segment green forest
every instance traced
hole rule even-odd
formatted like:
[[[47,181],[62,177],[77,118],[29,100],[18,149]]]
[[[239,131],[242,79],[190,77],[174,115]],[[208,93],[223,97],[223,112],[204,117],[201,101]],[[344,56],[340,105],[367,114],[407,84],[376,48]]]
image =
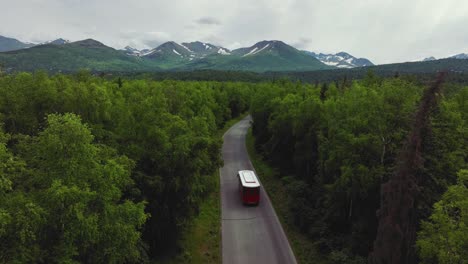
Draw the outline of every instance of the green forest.
[[[214,188],[210,179],[222,164],[220,131],[228,121],[248,111],[252,114],[256,149],[280,173],[279,177],[290,193],[288,202],[294,225],[311,240],[318,251],[331,263],[390,263],[381,260],[392,254],[379,249],[387,247],[394,252],[404,252],[402,263],[468,263],[468,90],[468,85],[441,80],[432,86],[413,78],[395,76],[383,78],[370,73],[361,80],[344,79],[339,81],[303,83],[284,80],[259,80],[255,82],[155,80],[150,78],[98,77],[85,70],[73,74],[19,73],[0,76],[0,263],[149,263],[176,252],[185,228],[198,213],[200,203]],[[410,207],[396,221],[407,228],[395,236],[391,222],[384,222],[392,213],[392,202],[380,203],[391,198],[393,182],[402,178],[412,183],[394,192],[409,190]]]
[[[359,81],[316,85],[301,85],[297,83],[286,83],[265,89],[258,89],[252,99],[250,111],[253,118],[253,134],[256,140],[256,148],[270,164],[275,164],[290,197],[289,201],[290,215],[295,226],[313,242],[319,252],[325,255],[331,263],[443,263],[468,263],[468,228],[467,164],[468,158],[468,86],[448,83],[442,86],[435,83],[436,91],[402,78],[381,78],[369,73],[365,78]],[[412,177],[399,177],[405,173]]]
[[[248,85],[237,83],[191,82],[170,81],[158,82],[141,80],[127,81],[110,81],[91,76],[89,72],[83,71],[72,75],[60,75],[48,76],[45,72],[15,74],[0,77],[0,186],[0,263],[143,263],[174,251],[185,226],[197,212],[199,202],[211,189],[209,177],[222,165],[220,153],[221,141],[218,131],[224,123],[247,109],[247,100],[252,88]]]

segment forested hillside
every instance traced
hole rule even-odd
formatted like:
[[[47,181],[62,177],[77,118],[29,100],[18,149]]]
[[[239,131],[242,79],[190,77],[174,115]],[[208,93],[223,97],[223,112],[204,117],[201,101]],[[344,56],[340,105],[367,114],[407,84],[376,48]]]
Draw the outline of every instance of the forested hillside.
[[[375,249],[373,243],[377,235],[379,209],[381,205],[380,186],[390,180],[396,172],[396,166],[404,161],[398,159],[414,123],[423,121],[414,120],[425,87],[401,78],[382,79],[371,74],[361,81],[314,85],[303,85],[287,83],[267,89],[259,89],[252,99],[251,112],[254,121],[253,128],[257,150],[277,169],[290,197],[288,202],[290,210],[288,219],[314,242],[315,246],[332,263],[366,263],[368,254]],[[406,214],[412,221],[400,225],[402,234],[410,231],[402,228],[420,232],[418,238],[419,258],[425,263],[452,263],[466,256],[467,240],[462,234],[465,229],[468,207],[462,195],[466,192],[466,172],[459,172],[468,166],[468,86],[446,84],[441,92],[435,94],[435,107],[429,108],[428,126],[421,129],[419,149],[420,157],[408,172],[414,173],[413,192],[414,203],[407,200],[401,202],[401,208],[388,208],[397,196],[387,196],[385,207],[393,218],[381,224],[383,229],[389,231],[390,225],[400,223]],[[379,240],[377,245],[387,250],[387,262],[377,257],[371,263],[414,263],[415,259],[410,257],[417,253],[414,238],[401,236],[396,231],[392,240]],[[460,173],[457,187],[452,187],[433,211],[433,204],[438,201],[449,186],[457,183],[457,173]],[[399,247],[399,239],[406,239],[408,248]],[[402,216],[391,215],[401,210]],[[404,206],[414,206],[405,211]],[[421,227],[421,221],[428,221]]]
[[[23,49],[0,53],[0,65],[4,70],[17,72],[24,71],[31,71],[44,70],[50,72],[65,72],[72,73],[84,68],[90,69],[94,71],[117,71],[136,72],[158,70],[159,68],[149,61],[127,55],[122,52],[109,47],[97,41],[90,39],[59,45],[53,43],[40,45],[27,49]]]
[[[0,77],[0,225],[0,263],[143,263],[174,251],[185,226],[198,211],[198,204],[210,190],[209,179],[222,163],[219,152],[221,144],[218,131],[226,121],[246,110],[248,106],[247,97],[252,94],[250,85],[237,83],[193,82],[158,82],[141,80],[129,81],[110,81],[93,77],[87,71],[71,75],[58,75],[52,76],[39,72],[34,74],[24,73]]]

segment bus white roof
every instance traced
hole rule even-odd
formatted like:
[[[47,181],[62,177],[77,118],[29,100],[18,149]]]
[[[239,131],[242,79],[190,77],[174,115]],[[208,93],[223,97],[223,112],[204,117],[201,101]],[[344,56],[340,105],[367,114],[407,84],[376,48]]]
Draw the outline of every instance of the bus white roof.
[[[250,188],[256,187],[260,187],[260,184],[254,172],[255,171],[247,170],[242,170],[238,172],[238,174],[244,187],[252,187]]]

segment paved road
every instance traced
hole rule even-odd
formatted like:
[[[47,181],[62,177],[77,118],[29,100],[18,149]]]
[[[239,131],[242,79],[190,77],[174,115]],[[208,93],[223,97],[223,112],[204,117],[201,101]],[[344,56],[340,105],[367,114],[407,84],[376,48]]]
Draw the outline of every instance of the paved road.
[[[236,176],[237,171],[243,169],[254,169],[249,159],[245,145],[245,136],[250,125],[250,117],[247,117],[236,124],[227,131],[224,136],[224,142],[222,150],[224,165],[220,170],[221,193],[222,205],[222,254],[223,264],[237,263],[242,264],[271,264],[278,263],[283,264],[296,263],[295,258],[284,232],[274,210],[266,193],[262,185],[260,195],[260,204],[257,206],[244,206],[241,202],[237,189],[238,183]]]

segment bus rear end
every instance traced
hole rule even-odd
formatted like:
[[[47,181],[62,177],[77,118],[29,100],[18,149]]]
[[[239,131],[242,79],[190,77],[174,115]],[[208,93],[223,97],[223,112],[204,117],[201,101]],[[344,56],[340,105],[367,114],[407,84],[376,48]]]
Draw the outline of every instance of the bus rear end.
[[[259,203],[260,197],[260,187],[244,187],[243,190],[242,200],[244,204],[255,205],[256,205]]]

